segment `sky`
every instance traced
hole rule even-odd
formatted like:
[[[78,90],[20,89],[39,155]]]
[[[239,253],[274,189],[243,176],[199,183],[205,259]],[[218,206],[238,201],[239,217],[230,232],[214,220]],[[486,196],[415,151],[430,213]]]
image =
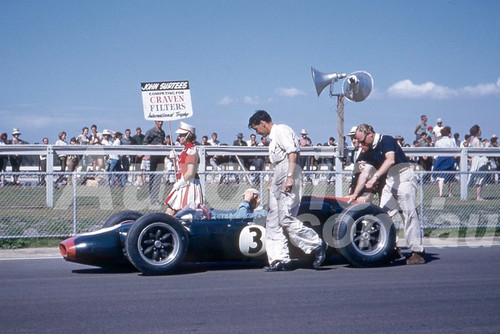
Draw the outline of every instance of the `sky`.
[[[436,0],[403,1],[267,0],[167,1],[133,0],[1,0],[0,6],[0,132],[11,134],[13,127],[22,130],[21,138],[31,143],[39,143],[44,136],[54,143],[60,131],[66,131],[69,137],[80,135],[82,127],[96,124],[99,130],[123,131],[141,126],[144,132],[154,124],[144,119],[141,94],[141,82],[189,80],[194,115],[184,121],[194,126],[198,137],[217,132],[222,143],[231,143],[241,131],[247,140],[252,131],[247,127],[249,117],[258,109],[268,110],[275,123],[286,123],[298,132],[306,128],[314,144],[326,142],[331,135],[337,139],[337,99],[329,96],[327,87],[318,98],[311,74],[311,66],[324,73],[350,73],[360,70],[367,71],[373,77],[374,87],[367,99],[361,102],[344,101],[344,130],[364,122],[370,124],[380,133],[403,136],[410,144],[414,139],[413,130],[420,121],[420,115],[427,114],[429,126],[440,118],[463,138],[473,124],[479,124],[486,139],[500,132],[500,57],[499,26],[500,1]],[[165,131],[177,128],[179,120],[164,124]],[[334,93],[341,94],[342,80],[334,84]]]

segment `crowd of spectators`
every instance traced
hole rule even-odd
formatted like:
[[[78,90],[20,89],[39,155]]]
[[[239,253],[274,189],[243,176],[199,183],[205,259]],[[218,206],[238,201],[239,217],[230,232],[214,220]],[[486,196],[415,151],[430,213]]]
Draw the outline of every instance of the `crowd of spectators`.
[[[498,138],[495,134],[489,138],[474,136],[466,134],[462,140],[457,132],[452,134],[452,127],[444,125],[442,118],[437,118],[435,125],[429,125],[427,115],[422,115],[420,122],[414,129],[415,138],[407,143],[402,136],[394,136],[402,147],[442,147],[443,128],[445,132],[444,136],[451,138],[451,141],[445,141],[448,148],[453,141],[455,147],[465,147],[471,145],[470,138],[475,138],[474,145],[485,147],[498,147]],[[87,171],[129,171],[132,165],[137,170],[147,171],[151,170],[150,161],[151,157],[146,155],[138,156],[111,154],[107,156],[92,156],[58,155],[56,163],[64,171],[71,172],[76,170],[79,165]],[[83,127],[81,133],[71,137],[68,142],[66,131],[61,131],[54,145],[143,145],[145,136],[140,127],[136,127],[134,136],[129,128],[125,129],[123,133],[106,129],[100,132],[95,124],[90,127]],[[213,170],[222,170],[222,166],[229,163],[235,164],[248,170],[263,171],[268,158],[264,156],[246,157],[213,155],[206,157],[206,165],[211,166]],[[327,171],[334,171],[334,159],[314,156],[302,156],[299,162],[304,171],[316,169],[320,166],[326,166]],[[269,146],[268,139],[264,136],[257,138],[255,134],[251,134],[249,139],[245,140],[243,133],[238,133],[235,140],[231,144],[235,146]],[[23,155],[0,155],[0,172],[5,172],[9,162],[13,172],[19,172],[23,163]],[[29,144],[21,138],[21,129],[13,128],[11,139],[6,132],[2,133],[0,139],[0,145]],[[418,164],[426,171],[432,171],[437,157],[430,156],[413,157],[414,162]],[[220,141],[217,133],[213,132],[210,136],[204,134],[196,145],[229,145]],[[302,129],[299,138],[300,147],[306,147],[315,145],[309,136],[307,129]],[[107,179],[106,183],[110,185],[124,185],[127,181],[120,175],[114,176],[111,172]],[[490,158],[488,162],[488,170],[498,170],[500,166],[499,158]],[[165,170],[174,170],[173,155],[164,156]],[[330,137],[325,143],[318,142],[315,146],[336,146],[335,137]],[[42,155],[39,159],[39,171],[46,171],[46,157]],[[146,176],[142,176],[134,182],[140,186],[146,183]],[[58,179],[58,183],[64,183],[72,180],[63,175]],[[172,145],[170,135],[166,135],[163,144]],[[14,176],[12,180],[12,184],[19,184],[18,177]],[[42,144],[49,144],[50,140],[46,137],[42,139]],[[218,176],[218,182],[228,182],[222,176]],[[425,181],[431,181],[431,174],[426,174]],[[180,145],[177,137],[173,145]],[[333,182],[333,177],[329,176],[328,182]],[[175,180],[167,178],[167,182],[171,183]],[[496,174],[494,181],[499,182]],[[459,157],[455,159],[458,166]],[[5,177],[2,175],[2,185]]]

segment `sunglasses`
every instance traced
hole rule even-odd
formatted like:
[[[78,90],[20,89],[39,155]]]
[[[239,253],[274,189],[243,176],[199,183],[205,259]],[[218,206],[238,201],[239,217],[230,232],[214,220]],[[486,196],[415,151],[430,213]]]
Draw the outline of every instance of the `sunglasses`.
[[[363,139],[358,141],[359,145],[365,145],[365,146],[367,145],[366,140],[366,139],[370,133],[369,133],[365,134],[365,135]]]

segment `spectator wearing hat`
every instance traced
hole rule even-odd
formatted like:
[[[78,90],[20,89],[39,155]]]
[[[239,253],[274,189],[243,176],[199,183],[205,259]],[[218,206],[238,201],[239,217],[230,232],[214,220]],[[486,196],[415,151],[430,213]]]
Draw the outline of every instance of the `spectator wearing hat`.
[[[434,143],[440,136],[441,138],[441,131],[443,128],[443,122],[441,118],[438,118],[436,122],[437,124],[433,127],[433,131]]]
[[[164,202],[167,206],[166,213],[173,216],[180,210],[188,205],[196,207],[203,202],[203,195],[199,177],[197,173],[200,161],[197,149],[195,145],[196,138],[195,129],[193,126],[181,121],[176,132],[179,136],[179,140],[184,149],[177,158],[177,168],[176,181]]]
[[[23,158],[22,155],[10,155],[9,157],[12,169],[12,172],[17,173],[19,173]],[[9,141],[11,145],[17,145],[26,144],[26,142],[21,139],[20,138],[21,132],[18,128],[14,128],[12,132],[12,133],[13,138]],[[17,174],[13,174],[12,180],[14,185],[19,185],[19,175]]]
[[[5,176],[4,174],[6,171],[7,166],[8,162],[8,155],[0,155],[0,174],[1,172],[0,179],[0,185],[2,188],[5,184]],[[8,139],[7,141],[8,136],[7,133],[2,133],[0,136],[0,146],[7,145],[8,143]]]
[[[237,139],[233,141],[233,146],[248,146],[247,142],[244,140],[242,139],[244,138],[243,133],[238,133],[237,135]]]
[[[299,139],[299,143],[300,147],[308,147],[312,146],[312,142],[310,138],[308,137],[308,133],[305,129],[301,129],[301,136]],[[300,156],[299,158],[299,162],[300,166],[303,170],[310,171],[311,157],[307,156]],[[307,178],[310,179],[310,175],[307,175]]]
[[[357,126],[352,126],[348,135],[348,137],[350,137],[353,148],[354,148],[352,152],[347,158],[346,165],[352,163],[356,163],[358,159],[358,157],[361,151],[359,146],[355,135],[356,135]]]

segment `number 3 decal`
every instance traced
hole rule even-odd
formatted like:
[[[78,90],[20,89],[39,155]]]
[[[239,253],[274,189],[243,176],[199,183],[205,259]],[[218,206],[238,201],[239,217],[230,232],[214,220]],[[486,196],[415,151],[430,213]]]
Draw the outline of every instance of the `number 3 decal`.
[[[263,255],[266,251],[265,246],[265,241],[266,231],[264,227],[260,225],[250,225],[243,228],[240,234],[239,239],[239,248],[241,253],[246,256],[255,257]]]

